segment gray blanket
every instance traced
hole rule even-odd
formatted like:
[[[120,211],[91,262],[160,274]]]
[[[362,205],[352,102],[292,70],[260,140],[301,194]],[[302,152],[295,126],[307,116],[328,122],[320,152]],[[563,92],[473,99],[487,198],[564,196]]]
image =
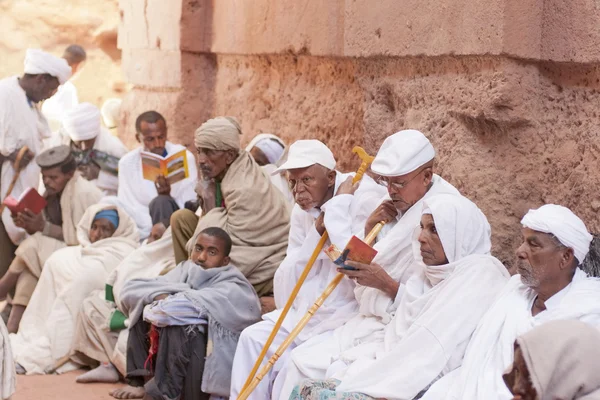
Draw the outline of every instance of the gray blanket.
[[[153,279],[134,279],[125,284],[121,296],[124,312],[129,318],[132,327],[143,314],[143,308],[152,302],[157,295],[181,293],[203,311],[202,314],[208,316],[208,351],[202,381],[202,390],[206,393],[225,397],[229,397],[232,363],[240,333],[248,326],[260,320],[261,312],[259,300],[252,286],[235,266],[229,265],[224,267],[205,270],[190,261],[185,261],[167,274]]]

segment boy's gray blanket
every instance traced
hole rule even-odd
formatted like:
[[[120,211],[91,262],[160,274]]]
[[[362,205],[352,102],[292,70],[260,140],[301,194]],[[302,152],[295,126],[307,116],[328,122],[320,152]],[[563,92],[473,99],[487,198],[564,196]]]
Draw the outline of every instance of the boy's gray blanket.
[[[183,292],[186,298],[203,310],[202,314],[208,316],[208,350],[205,367],[202,379],[202,390],[206,393],[229,397],[232,363],[240,333],[248,326],[260,320],[261,312],[259,300],[252,286],[235,266],[230,265],[206,270],[190,261],[185,261],[167,274],[153,279],[133,279],[124,286],[121,296],[124,312],[129,318],[132,327],[142,315],[144,307],[152,302],[155,297],[162,294],[173,294]]]

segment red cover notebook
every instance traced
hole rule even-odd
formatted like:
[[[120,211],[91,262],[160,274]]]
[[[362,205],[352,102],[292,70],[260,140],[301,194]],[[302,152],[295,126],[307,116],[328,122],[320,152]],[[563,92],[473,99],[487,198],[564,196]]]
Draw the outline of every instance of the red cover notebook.
[[[45,199],[33,188],[27,188],[17,199],[12,196],[8,196],[4,201],[4,203],[9,210],[14,214],[22,212],[26,209],[28,209],[34,213],[39,214],[43,210],[47,203]]]

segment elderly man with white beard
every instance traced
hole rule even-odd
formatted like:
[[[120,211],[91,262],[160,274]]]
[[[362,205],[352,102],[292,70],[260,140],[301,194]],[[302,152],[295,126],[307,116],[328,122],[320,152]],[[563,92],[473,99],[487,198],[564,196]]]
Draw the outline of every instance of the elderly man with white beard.
[[[402,286],[400,303],[391,322],[381,330],[361,339],[337,355],[327,374],[332,380],[306,381],[294,390],[291,400],[369,400],[383,398],[390,400],[410,400],[416,398],[436,379],[460,365],[469,340],[479,321],[501,291],[509,278],[508,270],[495,258],[491,256],[491,230],[486,218],[474,203],[461,196],[441,195],[424,200],[418,238],[414,244],[419,246],[419,270]]]
[[[480,322],[468,347],[462,366],[435,383],[422,399],[430,400],[451,399],[456,400],[513,399],[502,378],[502,374],[513,362],[515,340],[519,336],[548,321],[570,319],[578,320],[600,327],[600,281],[585,274],[580,267],[588,252],[592,237],[587,230],[583,221],[567,208],[557,205],[549,204],[528,212],[522,220],[523,243],[517,250],[517,275],[513,276],[495,303]]]
[[[343,350],[381,330],[389,323],[399,303],[402,293],[399,289],[412,275],[415,269],[413,242],[413,234],[420,221],[424,201],[433,196],[444,194],[460,196],[456,188],[434,173],[435,150],[430,142],[421,132],[414,130],[404,130],[393,134],[384,141],[371,166],[371,170],[379,176],[378,182],[387,188],[388,195],[368,219],[365,226],[365,236],[380,220],[386,223],[374,247],[379,252],[371,265],[360,265],[357,271],[340,270],[358,283],[354,292],[360,311],[345,324],[335,330],[333,334],[313,337],[291,352],[290,360],[274,384],[273,397],[287,400],[294,385],[305,379],[323,379],[333,357]]]

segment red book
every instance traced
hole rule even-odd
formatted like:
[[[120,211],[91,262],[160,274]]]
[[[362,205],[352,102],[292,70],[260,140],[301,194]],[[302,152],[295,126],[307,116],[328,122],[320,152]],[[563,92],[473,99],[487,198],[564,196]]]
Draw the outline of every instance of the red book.
[[[31,188],[27,188],[17,199],[12,196],[8,196],[4,201],[4,203],[9,210],[14,214],[22,212],[26,209],[28,209],[34,213],[39,214],[43,210],[47,203],[44,197],[41,196],[35,189]]]

